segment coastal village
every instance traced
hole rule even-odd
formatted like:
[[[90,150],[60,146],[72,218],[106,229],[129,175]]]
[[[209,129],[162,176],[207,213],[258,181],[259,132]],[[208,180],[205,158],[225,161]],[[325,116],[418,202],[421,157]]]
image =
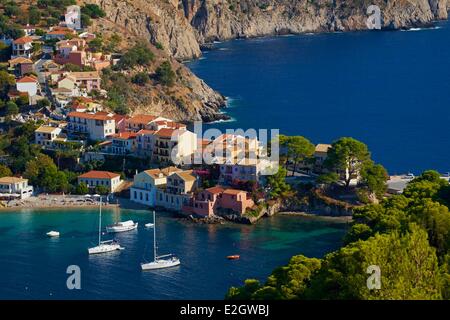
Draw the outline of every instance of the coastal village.
[[[7,169],[0,179],[0,196],[3,208],[12,208],[96,205],[89,195],[106,195],[108,199],[125,198],[147,208],[156,208],[173,211],[187,216],[205,218],[222,216],[239,222],[242,216],[251,222],[268,213],[267,206],[301,181],[318,186],[316,195],[320,195],[324,185],[338,184],[357,185],[363,180],[362,164],[368,157],[355,157],[346,162],[347,167],[330,168],[326,164],[329,151],[333,149],[332,144],[319,144],[315,145],[295,138],[281,143],[280,158],[283,170],[272,176],[264,174],[268,169],[279,164],[266,159],[268,151],[257,138],[225,133],[205,140],[189,129],[189,123],[180,123],[160,115],[116,113],[102,103],[109,93],[102,86],[102,72],[123,62],[123,55],[115,52],[102,52],[98,47],[97,35],[87,31],[82,22],[82,12],[90,12],[92,17],[101,16],[101,9],[97,5],[81,8],[75,4],[67,7],[61,19],[47,27],[26,24],[2,35],[3,52],[9,52],[1,72],[8,89],[4,92],[3,113],[1,131],[29,124],[33,125],[31,144],[36,145],[42,154],[57,162],[57,171],[63,168],[71,178],[71,187],[51,188],[30,183],[31,165],[27,164],[25,172],[12,173],[10,169],[11,157],[4,153],[0,161]],[[412,176],[392,177],[390,186],[383,193],[400,194]],[[388,180],[387,173],[380,171],[379,176],[383,183]],[[207,164],[197,160],[213,159]],[[5,14],[9,7],[3,7]]]

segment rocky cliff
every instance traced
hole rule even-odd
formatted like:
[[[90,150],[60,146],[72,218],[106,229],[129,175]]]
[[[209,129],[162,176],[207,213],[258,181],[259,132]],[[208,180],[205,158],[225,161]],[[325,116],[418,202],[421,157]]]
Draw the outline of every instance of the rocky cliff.
[[[89,0],[98,4],[106,11],[108,19],[126,28],[132,33],[145,37],[154,44],[161,43],[167,53],[178,59],[191,59],[200,56],[200,45],[215,40],[225,40],[234,38],[251,37],[290,33],[347,31],[367,29],[367,8],[371,5],[377,5],[381,8],[382,28],[395,29],[430,25],[433,21],[447,18],[447,11],[450,7],[450,0],[151,0]]]
[[[103,39],[107,39],[113,34],[118,34],[122,39],[120,47],[123,52],[136,43],[150,41],[149,45],[155,57],[151,65],[143,69],[138,68],[128,71],[114,83],[105,80],[102,87],[120,86],[127,89],[121,90],[124,95],[131,114],[142,113],[165,116],[175,120],[185,122],[199,120],[209,122],[229,118],[220,112],[221,108],[225,106],[225,98],[219,93],[211,88],[201,79],[196,76],[177,59],[187,56],[196,57],[201,53],[193,30],[190,34],[184,30],[192,28],[180,11],[172,10],[174,6],[166,1],[122,1],[106,0],[104,1],[80,1],[80,3],[96,3],[101,5],[105,10],[107,17],[93,20],[93,25],[89,27],[90,31],[101,34]],[[176,75],[175,84],[170,87],[163,86],[153,82],[142,85],[133,84],[130,80],[132,76],[138,72],[144,72],[153,75],[157,67],[166,61],[170,62],[172,69]]]
[[[367,29],[367,8],[371,5],[377,5],[381,10],[381,20],[382,28],[389,29],[395,29],[428,25],[435,20],[447,18],[447,7],[450,1],[444,0],[302,0],[182,0],[184,14],[197,32],[197,39],[200,43],[242,37],[251,37],[287,33],[324,32],[360,30]]]
[[[381,24],[383,29],[394,29],[427,26],[436,20],[447,18],[447,12],[450,7],[450,0],[150,0],[86,0],[81,2],[97,3],[106,13],[105,19],[97,25],[97,31],[104,32],[104,25],[109,24],[130,39],[141,38],[162,49],[166,57],[172,57],[177,60],[193,59],[201,55],[201,46],[211,41],[292,33],[348,31],[367,29],[367,8],[371,5],[377,5],[381,10]],[[182,65],[176,64],[179,76],[177,88],[182,97],[175,98],[157,89],[152,97],[148,97],[146,92],[132,101],[138,112],[145,111],[173,116],[176,120],[195,120],[201,118],[205,120],[215,120],[223,118],[218,109],[225,104],[223,97],[194,75]],[[176,60],[170,60],[174,65]]]

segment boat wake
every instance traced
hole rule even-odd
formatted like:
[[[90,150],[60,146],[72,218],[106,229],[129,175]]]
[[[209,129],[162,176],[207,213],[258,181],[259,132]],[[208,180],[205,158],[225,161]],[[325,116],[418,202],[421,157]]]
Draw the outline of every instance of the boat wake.
[[[443,28],[439,26],[434,26],[436,27],[422,28],[416,28],[404,29],[400,31],[407,32],[413,32],[422,31],[435,30]]]

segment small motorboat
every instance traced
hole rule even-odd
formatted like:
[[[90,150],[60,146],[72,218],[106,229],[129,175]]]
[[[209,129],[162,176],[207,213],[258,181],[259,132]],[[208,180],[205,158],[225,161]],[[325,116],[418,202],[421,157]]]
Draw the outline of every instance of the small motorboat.
[[[50,231],[45,234],[49,237],[59,237],[60,233],[57,231]]]
[[[146,223],[145,226],[147,228],[153,228],[154,227],[154,223]]]
[[[226,257],[228,258],[226,259],[231,260],[236,260],[240,259],[240,255],[230,255]]]
[[[128,231],[136,229],[138,227],[138,223],[136,221],[136,223],[131,220],[127,220],[129,221],[119,222],[113,225],[107,226],[106,229],[108,233],[115,233]]]

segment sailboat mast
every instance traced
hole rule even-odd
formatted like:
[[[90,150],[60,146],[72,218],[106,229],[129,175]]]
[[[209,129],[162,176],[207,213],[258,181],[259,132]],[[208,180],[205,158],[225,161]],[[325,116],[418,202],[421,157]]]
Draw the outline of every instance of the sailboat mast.
[[[101,217],[102,211],[101,213],[102,198],[100,197],[99,215],[99,236],[98,234],[99,247],[101,244]]]
[[[154,261],[156,261],[156,256],[157,258],[156,251],[156,226],[155,211],[153,211],[154,225]]]

